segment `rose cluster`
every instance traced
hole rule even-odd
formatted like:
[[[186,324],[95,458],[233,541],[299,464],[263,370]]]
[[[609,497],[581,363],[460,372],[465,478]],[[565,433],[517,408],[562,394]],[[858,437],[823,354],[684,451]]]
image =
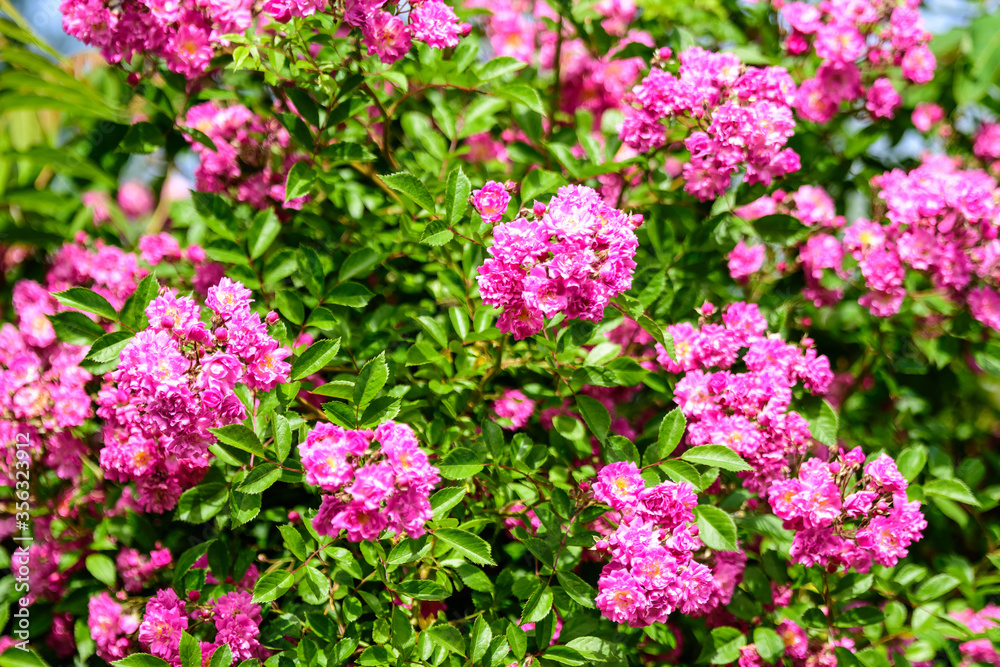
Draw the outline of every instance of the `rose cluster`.
[[[795,108],[805,118],[822,124],[832,119],[843,102],[852,102],[864,95],[866,108],[873,117],[892,117],[902,101],[888,78],[881,76],[870,82],[865,92],[862,79],[896,66],[900,67],[905,78],[914,83],[925,83],[931,80],[936,66],[935,57],[928,47],[931,35],[926,29],[918,8],[919,0],[900,2],[876,0],[860,2],[813,3],[800,1],[785,3],[774,2],[782,18],[792,29],[786,40],[786,47],[791,54],[805,53],[811,45],[822,61],[814,77],[803,81],[795,98]]]
[[[567,319],[578,318],[596,322],[601,320],[610,300],[630,288],[636,263],[632,261],[639,243],[633,230],[641,223],[641,216],[627,214],[607,204],[594,189],[584,186],[563,186],[545,207],[536,203],[537,219],[522,218],[494,227],[494,244],[489,250],[490,256],[479,269],[478,282],[483,303],[504,309],[498,321],[499,329],[519,340],[543,330],[544,318],[562,314]]]
[[[775,212],[790,213],[816,229],[797,250],[807,285],[804,295],[818,306],[833,305],[843,298],[843,290],[825,282],[827,268],[844,280],[858,274],[867,291],[858,301],[878,317],[888,317],[898,313],[907,295],[908,274],[922,273],[933,288],[960,305],[966,304],[975,318],[990,328],[1000,331],[1000,242],[994,220],[1000,210],[1000,192],[994,179],[984,171],[959,168],[950,158],[928,155],[920,166],[909,172],[897,169],[871,179],[886,209],[884,221],[859,219],[845,226],[843,218],[836,215],[829,196],[813,197],[810,205],[802,206],[797,192],[791,199],[783,193],[776,193],[736,210],[739,215],[749,219]]]
[[[906,501],[907,482],[899,472],[892,458],[884,454],[865,465],[861,447],[848,451],[843,450],[830,462],[813,457],[802,464],[795,478],[775,481],[768,490],[768,498],[774,514],[783,520],[785,528],[796,531],[790,552],[792,562],[807,566],[820,565],[831,571],[853,568],[862,573],[868,572],[873,562],[888,567],[895,566],[899,558],[907,556],[909,544],[919,540],[927,524],[920,510],[920,501]],[[853,478],[864,465],[860,483]]]
[[[629,96],[634,106],[627,106],[619,134],[626,144],[641,152],[658,149],[668,141],[664,119],[680,119],[698,129],[689,133],[684,143],[692,158],[683,167],[685,191],[704,201],[716,198],[724,192],[737,172],[745,169],[747,183],[769,185],[774,178],[799,170],[799,155],[785,145],[794,132],[795,122],[791,107],[797,88],[788,72],[782,67],[747,67],[733,53],[713,53],[699,47],[690,47],[680,54],[677,75],[656,65]],[[661,56],[669,56],[669,49],[660,49]]]
[[[205,74],[218,48],[229,44],[224,35],[244,32],[252,25],[253,0],[63,0],[61,7],[64,30],[84,43],[101,49],[102,54],[110,63],[129,62],[137,55],[163,60],[171,71],[191,78]]]
[[[522,428],[526,425],[534,412],[537,403],[524,395],[519,389],[505,389],[502,396],[494,402],[493,409],[496,416],[508,422],[500,422],[502,427],[514,430]]]
[[[834,379],[828,358],[818,354],[808,339],[797,345],[766,335],[767,324],[756,305],[738,302],[723,308],[721,324],[707,323],[697,328],[686,322],[666,327],[674,339],[675,359],[657,343],[658,359],[669,372],[686,374],[676,385],[674,399],[688,420],[686,443],[692,446],[711,444],[726,445],[742,456],[753,469],[738,473],[748,490],[763,494],[774,480],[783,479],[790,460],[803,456],[811,439],[808,421],[797,412],[790,409],[794,388],[800,381],[809,392],[823,395]],[[747,370],[738,371],[738,361]]]
[[[208,429],[237,423],[246,417],[245,407],[234,391],[238,383],[263,393],[287,380],[290,367],[284,360],[291,352],[268,334],[267,325],[250,308],[250,292],[239,283],[225,278],[209,290],[205,305],[210,309],[212,329],[201,319],[202,309],[193,299],[168,288],[148,304],[145,311],[150,326],[136,334],[121,351],[118,368],[105,376],[105,383],[98,395],[98,416],[104,419],[104,445],[99,459],[109,479],[136,482],[137,502],[148,512],[162,512],[173,508],[182,492],[202,479],[209,464],[208,447],[216,440]],[[268,315],[269,324],[278,318]]]
[[[195,174],[197,190],[212,193],[225,193],[256,208],[300,209],[307,200],[307,195],[285,202],[287,173],[296,162],[301,161],[305,157],[290,150],[290,137],[288,131],[273,117],[265,119],[239,103],[226,106],[211,101],[196,105],[188,111],[185,121],[186,126],[199,131],[210,139],[215,148],[198,141],[190,135],[185,136],[201,160]]]
[[[347,533],[347,539],[354,542],[377,539],[385,529],[415,538],[425,533],[424,525],[431,519],[430,494],[440,479],[437,468],[430,464],[427,455],[420,449],[415,433],[409,425],[396,423],[390,420],[380,425],[374,430],[348,430],[329,423],[318,423],[298,447],[308,483],[319,487],[327,492],[313,521],[316,532],[322,535],[337,536],[344,529]]]
[[[200,641],[201,659],[206,665],[218,647],[228,645],[232,653],[233,664],[252,659],[265,660],[270,654],[260,643],[260,626],[262,619],[260,605],[253,602],[251,592],[239,590],[226,593],[209,601],[207,605],[189,605],[179,598],[173,589],[160,589],[147,603],[142,621],[138,628],[138,642],[151,654],[174,664],[180,664],[180,644],[182,632],[191,631],[196,627],[206,627],[210,621],[215,631],[214,642]]]
[[[346,0],[344,20],[348,25],[360,29],[363,42],[367,48],[368,55],[376,55],[383,63],[391,64],[403,58],[410,50],[414,41],[422,42],[433,48],[442,49],[457,46],[461,37],[471,31],[471,25],[460,22],[452,8],[440,0],[414,0],[410,4],[406,23],[400,15],[386,10],[384,0]]]
[[[593,486],[594,498],[611,507],[610,520],[617,523],[615,529],[597,542],[596,549],[610,553],[611,560],[604,568],[598,582],[597,608],[612,621],[638,627],[664,622],[675,609],[687,614],[700,613],[715,591],[715,582],[710,568],[693,559],[693,552],[702,547],[692,510],[697,504],[697,498],[690,484],[665,482],[649,488],[632,462],[615,462],[603,468]]]

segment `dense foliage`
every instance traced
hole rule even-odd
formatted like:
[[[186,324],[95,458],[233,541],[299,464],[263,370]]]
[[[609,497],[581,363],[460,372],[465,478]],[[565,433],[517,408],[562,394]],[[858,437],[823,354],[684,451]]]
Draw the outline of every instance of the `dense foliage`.
[[[528,0],[61,0],[62,27],[89,48],[69,59],[45,45],[6,0],[0,0],[0,497],[5,512],[0,527],[0,665],[449,665],[945,665],[1000,664],[1000,459],[994,447],[1000,434],[1000,16],[974,10],[970,25],[940,31],[917,0],[736,1]]]

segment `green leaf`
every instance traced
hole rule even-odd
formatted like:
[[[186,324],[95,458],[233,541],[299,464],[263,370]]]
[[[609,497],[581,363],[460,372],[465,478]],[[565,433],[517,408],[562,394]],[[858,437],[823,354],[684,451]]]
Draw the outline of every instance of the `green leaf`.
[[[420,600],[442,600],[448,597],[447,591],[439,584],[435,582],[426,580],[408,580],[401,583],[397,588],[397,592],[409,597]]]
[[[256,214],[249,235],[250,240],[249,247],[249,252],[251,259],[257,259],[267,251],[281,230],[281,224],[273,208],[269,208]]]
[[[209,429],[218,439],[221,442],[260,457],[265,457],[264,448],[257,436],[252,430],[241,424],[233,424],[222,427]]]
[[[450,653],[455,653],[465,657],[465,640],[460,631],[456,628],[450,625],[435,624],[427,630],[432,642]]]
[[[746,644],[746,638],[740,631],[731,627],[725,626],[714,628],[711,633],[711,646],[709,658],[711,664],[722,665],[736,662],[740,655],[740,648]]]
[[[232,651],[228,644],[223,644],[213,651],[213,652],[209,662],[209,667],[230,667],[233,661]]]
[[[578,394],[576,398],[577,405],[580,412],[591,431],[602,443],[606,440],[610,429],[611,419],[607,409],[597,400],[589,396]]]
[[[425,210],[433,213],[435,209],[435,202],[426,186],[413,175],[407,172],[400,172],[381,176],[382,181],[391,189],[399,193]]]
[[[442,478],[457,480],[470,478],[477,474],[484,468],[476,453],[469,449],[460,447],[452,450],[437,465]]]
[[[274,437],[274,445],[277,458],[279,462],[284,461],[290,453],[292,438],[292,432],[287,418],[279,414],[274,414],[272,422]]]
[[[584,665],[589,661],[576,650],[567,646],[554,645],[547,648],[543,654],[544,658],[550,661],[573,666]]]
[[[554,595],[551,588],[543,584],[535,590],[525,603],[522,612],[521,623],[535,623],[545,618],[551,612]]]
[[[346,306],[354,308],[361,308],[368,304],[373,296],[372,292],[360,284],[352,282],[347,282],[333,288],[324,301],[330,304]]]
[[[527,639],[524,631],[516,623],[512,623],[507,626],[506,635],[511,652],[519,659],[523,658],[526,652],[527,644]]]
[[[301,197],[308,195],[314,186],[316,179],[316,172],[306,161],[299,161],[294,164],[289,171],[286,182],[286,188],[285,201],[288,202]]]
[[[314,567],[310,565],[306,565],[303,569],[303,575],[299,582],[297,589],[299,594],[306,603],[316,605],[324,604],[329,600],[331,583],[330,579]]]
[[[471,183],[460,166],[454,169],[449,175],[446,188],[445,205],[445,222],[449,225],[453,226],[462,220],[468,208],[468,199],[471,193]]]
[[[662,462],[659,467],[665,473],[675,482],[680,483],[682,482],[690,484],[696,491],[700,491],[702,487],[702,479],[699,473],[691,464],[681,461],[676,461],[672,460]]]
[[[87,571],[99,581],[109,586],[113,586],[116,580],[116,568],[115,563],[108,555],[96,553],[87,556],[85,563]]]
[[[127,345],[134,335],[126,331],[115,331],[106,334],[94,342],[87,354],[87,359],[91,360],[97,363],[106,363],[118,360],[121,352]]]
[[[782,639],[775,630],[765,627],[756,627],[753,632],[753,639],[758,653],[765,663],[772,663],[782,657],[785,650],[785,646]]]
[[[717,507],[706,505],[698,505],[695,509],[700,538],[710,548],[723,551],[738,551],[737,541],[736,543],[737,533],[736,525],[730,515]]]
[[[185,631],[182,631],[179,647],[180,658],[182,667],[202,667],[203,659],[199,641]]]
[[[365,271],[376,264],[378,260],[378,256],[376,252],[369,248],[361,248],[347,257],[341,265],[338,276],[338,282],[342,283]]]
[[[332,340],[321,340],[314,343],[299,356],[292,365],[290,374],[293,381],[301,380],[324,368],[336,355],[340,348],[340,339]]]
[[[537,90],[530,86],[523,84],[512,84],[497,88],[494,88],[491,92],[495,95],[516,103],[522,103],[530,109],[540,114],[544,114],[545,110],[540,96]]]
[[[923,485],[923,492],[928,495],[942,497],[976,507],[981,506],[966,484],[958,479],[936,479],[930,481]]]
[[[69,344],[82,346],[94,344],[95,340],[106,333],[104,328],[84,314],[77,311],[65,311],[48,316],[58,339]]]
[[[269,602],[279,598],[290,589],[294,581],[294,577],[290,572],[283,570],[275,570],[262,575],[255,585],[252,602],[257,603]]]
[[[671,334],[662,330],[659,325],[647,316],[643,314],[636,318],[636,322],[660,344],[665,350],[670,358],[676,361],[676,353],[673,338]]]
[[[527,206],[529,202],[535,199],[541,194],[554,193],[562,186],[567,184],[566,179],[560,174],[540,168],[535,168],[526,175],[521,184],[521,200],[523,205]]]
[[[129,128],[119,145],[119,150],[126,153],[135,154],[147,154],[155,152],[164,142],[164,135],[156,126],[148,122],[139,122]]]
[[[207,482],[189,489],[181,495],[176,508],[176,518],[185,522],[198,524],[206,522],[216,515],[227,503],[229,496],[226,484],[219,482]]]
[[[278,527],[283,539],[284,546],[298,559],[304,561],[307,555],[304,541],[298,530],[293,526],[285,524]]]
[[[294,324],[302,324],[305,316],[305,308],[301,298],[298,293],[292,290],[277,290],[276,295],[276,303],[278,311],[287,319]]]
[[[74,287],[61,292],[53,293],[54,297],[63,305],[98,315],[112,321],[118,321],[118,314],[108,301],[102,296],[91,290],[80,287]]]
[[[576,602],[582,606],[588,608],[595,608],[596,591],[591,585],[575,574],[571,572],[564,572],[560,571],[556,573],[559,583],[567,594]]]
[[[385,353],[383,352],[366,363],[360,372],[354,386],[353,397],[354,404],[358,406],[364,406],[371,402],[386,383],[388,376],[388,367],[385,361]]]
[[[686,418],[679,408],[675,408],[666,415],[661,423],[658,433],[658,440],[657,444],[659,460],[663,460],[669,457],[678,446],[685,432],[686,426]]]
[[[810,423],[810,431],[813,437],[820,442],[830,447],[836,446],[839,423],[838,415],[831,405],[824,399],[819,415]]]
[[[147,326],[148,320],[145,315],[145,310],[149,303],[158,295],[159,285],[153,274],[147,276],[140,282],[135,291],[126,301],[119,313],[119,319],[123,325],[134,330],[141,330]]]
[[[391,639],[392,645],[400,651],[413,645],[415,638],[412,625],[406,615],[400,607],[394,606],[392,610],[392,615],[391,622],[392,626]]]
[[[410,563],[421,559],[433,548],[426,536],[415,539],[404,539],[391,550],[385,562],[391,565],[398,565],[406,563]]]
[[[455,235],[448,227],[447,223],[442,220],[435,220],[426,225],[420,237],[420,243],[436,247],[441,246],[453,240]]]
[[[736,452],[723,445],[702,445],[689,448],[682,454],[681,459],[691,463],[720,468],[734,472],[752,470],[751,466],[744,461]]]
[[[941,573],[933,576],[921,583],[921,584],[914,594],[914,598],[920,601],[932,601],[940,598],[958,586],[961,582],[955,577],[948,574]]]
[[[485,621],[483,615],[477,617],[470,640],[471,648],[470,660],[472,664],[480,664],[488,649],[489,645],[493,638],[493,634],[491,628]]]
[[[884,613],[880,610],[871,606],[862,606],[849,608],[843,611],[835,617],[833,625],[836,627],[848,628],[859,627],[881,623],[884,619]]]
[[[270,462],[264,462],[254,467],[237,489],[241,492],[249,494],[260,494],[275,483],[282,476],[282,469]]]
[[[449,511],[459,503],[465,496],[467,492],[464,487],[449,487],[438,490],[430,497],[430,501],[432,509],[432,520],[438,521],[447,515]]]
[[[475,73],[481,83],[485,83],[494,79],[520,70],[527,65],[519,59],[508,56],[502,56],[491,60],[475,68]]]
[[[110,663],[116,667],[169,667],[170,663],[158,657],[149,654],[141,653],[137,653],[128,656],[120,660]]]
[[[434,532],[435,538],[447,544],[457,553],[465,557],[472,562],[481,565],[495,565],[492,556],[490,544],[478,536],[463,530],[455,528],[441,528]]]

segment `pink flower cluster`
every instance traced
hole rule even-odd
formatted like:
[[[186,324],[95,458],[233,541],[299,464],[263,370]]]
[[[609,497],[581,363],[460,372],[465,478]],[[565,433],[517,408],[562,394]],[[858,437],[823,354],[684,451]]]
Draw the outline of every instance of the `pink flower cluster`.
[[[970,609],[965,609],[951,614],[952,618],[968,627],[974,634],[983,634],[992,629],[1000,627],[1000,607],[993,604],[988,604],[977,612]],[[959,650],[962,656],[962,667],[970,667],[974,664],[984,664],[996,666],[1000,666],[1000,654],[989,638],[983,638],[970,640],[959,643]]]
[[[0,327],[0,444],[4,453],[0,460],[0,484],[13,486],[18,456],[39,457],[63,479],[72,479],[80,472],[87,447],[72,431],[93,415],[90,397],[85,389],[92,375],[79,366],[87,352],[86,348],[55,341],[55,333],[47,316],[63,309],[45,289],[33,281],[21,280],[13,288],[12,303],[18,326],[8,323]],[[16,448],[17,436],[28,437],[29,447]]]
[[[453,9],[440,0],[417,0],[411,2],[406,24],[399,15],[384,10],[385,0],[346,0],[344,19],[348,25],[360,29],[363,42],[368,50],[368,55],[376,55],[383,63],[391,64],[401,59],[410,51],[413,41],[422,42],[433,48],[442,49],[457,46],[462,36],[472,30],[469,24],[460,22]]]
[[[305,196],[285,202],[286,176],[292,165],[306,158],[290,150],[291,141],[289,134],[274,117],[265,119],[241,104],[225,106],[210,101],[196,105],[188,111],[185,121],[186,126],[198,130],[212,140],[215,149],[186,134],[186,138],[201,160],[195,173],[197,189],[204,192],[229,194],[239,201],[246,202],[256,208],[300,209],[309,198]]]
[[[632,462],[615,462],[603,468],[593,486],[594,497],[612,508],[611,520],[618,523],[613,532],[597,542],[596,549],[610,553],[611,561],[604,568],[598,582],[597,608],[612,621],[642,627],[664,621],[675,609],[689,615],[701,611],[715,591],[715,582],[710,568],[693,559],[693,552],[702,546],[692,511],[697,504],[697,498],[690,484],[665,482],[649,488]]]
[[[387,421],[373,430],[347,430],[331,423],[318,423],[298,447],[308,483],[317,486],[330,493],[324,496],[313,524],[318,534],[336,536],[346,529],[348,540],[355,542],[378,539],[383,530],[389,529],[398,535],[405,534],[415,538],[425,533],[424,525],[432,518],[429,495],[440,479],[437,468],[431,465],[426,454],[419,447],[416,435],[410,426]],[[375,442],[380,446],[377,450],[372,447]]]
[[[795,122],[791,107],[796,91],[795,83],[783,67],[747,67],[733,53],[714,53],[692,46],[680,54],[680,64],[676,75],[660,67],[654,67],[642,82],[631,91],[630,99],[636,105],[626,107],[624,121],[619,129],[621,140],[640,152],[658,149],[667,142],[667,132],[662,120],[683,118],[699,129],[688,134],[684,144],[692,157],[683,167],[685,191],[705,201],[723,194],[736,173],[745,169],[747,184],[771,183],[773,179],[800,169],[799,155],[785,145],[794,132]]]
[[[129,637],[139,626],[139,619],[133,615],[125,613],[121,604],[117,603],[106,590],[90,598],[88,605],[88,624],[92,637],[96,644],[96,652],[98,657],[108,662],[119,660],[131,653],[133,647]]]
[[[161,589],[156,595],[148,600],[142,621],[138,628],[138,639],[143,648],[151,654],[176,665],[180,663],[180,643],[182,632],[204,625],[210,620],[216,632],[214,642],[200,641],[202,659],[206,664],[215,651],[223,645],[228,645],[232,652],[233,664],[252,659],[265,660],[271,654],[260,643],[260,624],[262,620],[260,605],[253,603],[251,593],[244,591],[232,591],[212,600],[205,606],[189,606],[171,589]]]
[[[140,592],[153,578],[158,570],[164,569],[172,563],[172,558],[170,550],[165,548],[156,549],[147,556],[132,548],[122,548],[115,559],[118,572],[124,583],[124,587],[127,592],[134,594]]]
[[[64,30],[84,43],[101,49],[103,55],[110,63],[130,62],[135,55],[164,60],[170,70],[188,77],[198,77],[206,72],[217,48],[228,45],[223,35],[244,32],[252,25],[253,0],[124,0],[117,2],[102,0],[63,0],[61,7]]]
[[[539,204],[535,209],[543,211],[537,219],[520,218],[493,228],[494,244],[489,250],[490,256],[479,269],[478,282],[484,304],[504,308],[497,324],[502,332],[511,332],[518,341],[542,330],[545,318],[561,313],[568,319],[578,318],[596,322],[601,320],[610,300],[630,288],[636,263],[632,261],[639,243],[633,229],[641,223],[641,216],[629,215],[606,204],[594,189],[584,186],[563,186],[544,209]]]
[[[907,555],[910,544],[919,540],[927,524],[920,510],[920,501],[908,502],[906,496],[907,482],[899,472],[892,458],[884,454],[865,465],[861,447],[848,451],[843,450],[832,462],[813,457],[802,464],[797,477],[775,481],[768,490],[769,501],[775,515],[784,520],[784,528],[796,531],[790,553],[792,562],[807,566],[820,565],[832,571],[853,568],[862,573],[869,572],[872,562],[889,567],[895,566],[899,559]],[[860,483],[852,479],[864,465]]]
[[[1000,331],[1000,241],[994,220],[1000,211],[1000,190],[992,177],[982,170],[961,170],[952,159],[942,156],[926,156],[922,165],[909,172],[897,169],[871,179],[886,207],[885,222],[857,219],[837,236],[824,230],[809,237],[798,251],[807,286],[805,296],[819,306],[836,304],[843,296],[842,290],[824,288],[820,283],[827,268],[846,280],[860,272],[860,280],[868,290],[858,301],[878,317],[889,317],[899,312],[907,294],[905,285],[909,271],[924,274],[934,289],[949,297],[954,303],[967,305],[974,317],[988,327]],[[826,204],[804,216],[801,208],[785,208],[780,200],[767,204],[767,197],[736,212],[750,219],[773,205],[800,217],[807,225],[817,223],[834,231],[844,223]]]
[[[722,324],[706,323],[697,328],[686,322],[667,327],[674,340],[676,361],[657,343],[658,359],[669,372],[686,374],[676,385],[674,399],[688,420],[687,445],[719,444],[728,446],[745,459],[754,470],[738,473],[748,490],[763,494],[774,480],[782,479],[790,461],[803,455],[811,439],[808,422],[797,412],[790,409],[794,388],[800,381],[809,392],[823,395],[834,378],[828,358],[818,354],[807,338],[798,346],[767,335],[767,324],[755,304],[739,302],[728,305],[722,312]],[[746,371],[735,370],[739,361]]]
[[[773,0],[782,17],[792,29],[786,40],[786,47],[791,54],[803,54],[812,45],[822,62],[813,78],[803,81],[795,101],[796,108],[803,117],[818,122],[828,122],[837,112],[841,103],[857,100],[863,95],[862,73],[877,75],[894,66],[901,67],[903,76],[913,83],[928,83],[933,77],[937,61],[928,46],[931,37],[918,10],[919,0],[892,3],[888,0],[814,3],[799,1],[785,3]],[[891,117],[901,101],[888,79],[879,76],[870,84],[866,96],[866,107],[874,117]]]
[[[973,151],[974,155],[988,165],[995,171],[1000,161],[1000,123],[992,122],[984,122],[977,130],[974,138]]]
[[[501,398],[497,399],[493,405],[494,412],[500,419],[509,420],[509,424],[501,422],[502,427],[514,430],[523,428],[528,422],[534,412],[536,405],[535,401],[528,398],[518,389],[505,389]]]
[[[211,310],[212,333],[201,318],[202,310],[191,297],[179,296],[173,289],[166,289],[145,308],[150,327],[136,334],[122,350],[117,370],[105,376],[105,383],[98,395],[98,416],[104,419],[104,445],[99,459],[110,480],[136,482],[138,503],[147,511],[161,513],[174,507],[183,490],[196,484],[205,475],[209,462],[208,448],[216,439],[207,429],[237,423],[246,417],[245,408],[233,389],[240,383],[263,393],[286,381],[290,367],[284,360],[291,352],[268,334],[266,324],[250,308],[250,292],[239,283],[225,278],[209,290],[205,305]]]

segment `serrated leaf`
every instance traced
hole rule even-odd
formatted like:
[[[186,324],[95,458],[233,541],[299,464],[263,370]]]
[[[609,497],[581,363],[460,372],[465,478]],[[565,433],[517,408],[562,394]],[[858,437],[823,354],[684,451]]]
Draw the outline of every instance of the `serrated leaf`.
[[[447,515],[449,511],[459,503],[465,496],[467,492],[464,487],[448,487],[437,491],[430,497],[430,501],[432,509],[432,520],[438,521]]]
[[[527,64],[516,58],[509,56],[502,56],[488,61],[479,66],[475,69],[475,73],[481,83],[487,82],[504,75],[518,71],[526,67]]]
[[[131,333],[124,331],[114,331],[106,334],[94,342],[87,354],[87,359],[91,360],[98,363],[107,363],[119,359],[121,351],[127,346],[133,336]]]
[[[292,165],[286,180],[286,185],[285,202],[287,202],[303,197],[310,193],[316,181],[316,172],[306,161],[299,161]]]
[[[433,213],[435,209],[435,202],[426,186],[412,174],[405,172],[400,172],[381,176],[382,181],[391,189],[399,193],[425,210]]]
[[[327,365],[336,355],[340,348],[340,339],[332,340],[321,340],[314,343],[307,349],[293,362],[290,374],[293,381],[301,380],[317,372]]]
[[[123,325],[134,330],[141,330],[147,326],[148,321],[145,315],[145,310],[149,303],[158,295],[159,285],[154,275],[150,274],[141,281],[134,292],[126,301],[119,313],[119,319]]]
[[[227,503],[229,495],[225,484],[221,482],[207,482],[189,489],[181,495],[176,508],[176,518],[185,522],[198,524],[206,522],[216,515]]]
[[[306,558],[306,549],[304,540],[298,530],[293,526],[285,524],[278,527],[283,539],[284,546],[297,558],[304,561]]]
[[[441,246],[453,240],[455,235],[448,227],[447,223],[442,220],[436,220],[428,223],[421,235],[420,240],[421,243],[435,247]]]
[[[73,345],[86,346],[91,345],[100,337],[106,334],[105,329],[86,315],[77,311],[64,311],[47,316],[59,340]]]
[[[830,447],[836,446],[837,440],[837,434],[839,427],[839,419],[836,412],[825,399],[822,403],[819,415],[810,422],[810,431],[813,437],[820,442]]]
[[[249,252],[251,259],[257,259],[266,252],[280,232],[281,224],[272,208],[269,208],[256,214],[249,235]]]
[[[91,290],[80,287],[74,287],[64,291],[53,293],[54,297],[63,305],[98,315],[112,321],[118,321],[118,314],[108,301],[102,296]]]
[[[592,397],[581,394],[576,396],[577,407],[591,431],[602,443],[606,440],[610,429],[611,419],[607,409],[598,401]]]
[[[775,630],[765,627],[758,627],[754,629],[753,636],[755,646],[760,657],[767,663],[772,663],[782,657],[785,650],[785,646],[782,639]]]
[[[378,256],[376,252],[369,248],[361,248],[347,257],[341,265],[338,275],[338,282],[342,283],[360,274],[371,267],[375,265],[378,260]]]
[[[666,415],[661,423],[658,433],[658,439],[657,443],[659,460],[663,460],[669,457],[677,447],[681,441],[685,432],[686,426],[686,419],[680,408],[675,408]]]
[[[710,548],[723,551],[737,551],[737,531],[735,523],[730,515],[717,507],[706,505],[698,505],[695,509],[700,538]]]
[[[456,653],[464,657],[466,647],[464,638],[458,629],[450,625],[434,624],[427,631],[433,643],[443,648],[450,653]]]
[[[962,480],[951,478],[953,479],[938,479],[932,480],[923,485],[923,492],[928,495],[942,497],[976,507],[982,506]]]
[[[260,603],[269,602],[277,599],[290,589],[294,582],[294,578],[290,572],[283,570],[274,570],[261,576],[255,584],[252,599],[254,603]]]
[[[470,640],[471,649],[469,658],[473,664],[479,664],[486,653],[493,638],[493,634],[491,629],[485,621],[483,615],[477,617]]]
[[[672,481],[679,483],[684,482],[690,484],[696,491],[700,491],[702,487],[702,479],[699,473],[691,464],[681,461],[665,461],[660,464],[660,469],[669,476]]]
[[[234,424],[221,427],[208,429],[221,442],[263,458],[265,455],[264,449],[257,436],[252,430],[241,424]]]
[[[559,582],[565,592],[575,601],[582,606],[589,608],[595,608],[595,600],[597,592],[592,586],[574,573],[561,571],[556,573]]]
[[[701,445],[689,448],[681,455],[681,459],[690,463],[715,467],[735,472],[752,470],[751,466],[744,461],[736,452],[723,445]]]
[[[471,193],[471,183],[460,166],[452,170],[447,181],[445,200],[445,222],[449,225],[454,226],[464,217],[469,205],[468,199]]]
[[[325,300],[328,304],[332,304],[356,308],[361,308],[367,305],[370,300],[374,296],[372,292],[360,284],[352,282],[347,282],[333,288],[327,296]]]
[[[256,466],[252,469],[238,488],[239,491],[250,494],[260,494],[271,486],[280,479],[282,472],[281,468],[270,462],[265,462]]]
[[[551,612],[554,595],[551,588],[543,584],[535,590],[525,603],[522,610],[521,623],[536,623],[546,617]]]
[[[170,663],[158,657],[149,654],[141,653],[136,653],[111,663],[115,667],[169,667]],[[40,662],[39,664],[45,664]]]
[[[353,394],[353,401],[356,406],[364,406],[371,402],[378,393],[384,386],[388,377],[388,367],[385,361],[385,353],[383,352],[366,363],[360,372],[355,383]]]
[[[484,540],[478,536],[463,530],[455,528],[442,528],[434,532],[435,538],[448,545],[457,553],[465,557],[472,562],[481,565],[495,565],[493,559],[490,545]]]
[[[469,478],[477,474],[483,469],[483,465],[479,460],[478,456],[471,449],[459,447],[451,451],[439,462],[437,466],[442,477],[456,480]]]

